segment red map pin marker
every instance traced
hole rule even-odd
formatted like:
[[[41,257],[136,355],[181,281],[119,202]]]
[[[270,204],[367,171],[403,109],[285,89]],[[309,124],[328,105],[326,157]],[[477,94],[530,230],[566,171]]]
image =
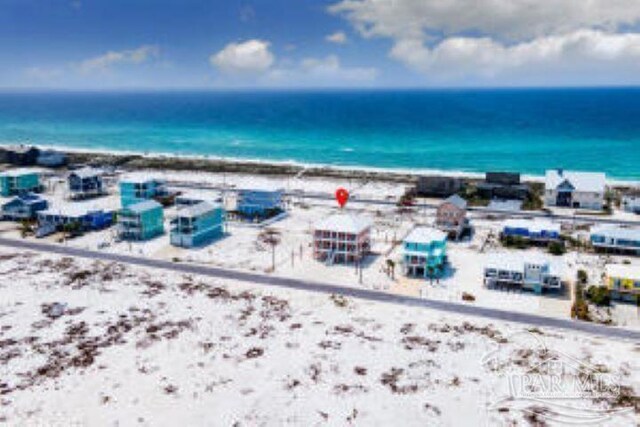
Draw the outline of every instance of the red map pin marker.
[[[346,204],[349,198],[349,192],[345,189],[341,187],[336,190],[335,195],[337,201],[341,208],[343,208]]]

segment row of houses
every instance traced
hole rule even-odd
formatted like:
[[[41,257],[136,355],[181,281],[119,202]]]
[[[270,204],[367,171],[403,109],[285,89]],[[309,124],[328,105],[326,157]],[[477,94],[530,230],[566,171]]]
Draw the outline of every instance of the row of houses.
[[[605,173],[568,171],[562,169],[546,170],[544,182],[545,187],[544,198],[544,204],[549,207],[566,207],[578,209],[601,210],[605,206],[606,186],[606,177]],[[532,191],[528,184],[521,182],[520,174],[503,172],[487,172],[484,180],[475,185],[478,195],[483,198],[491,200],[525,200]],[[420,177],[416,186],[416,195],[428,197],[447,197],[461,192],[463,188],[462,178],[434,176],[427,177]],[[623,206],[631,211],[636,210],[640,212],[640,192],[623,198]]]
[[[334,214],[320,221],[313,225],[313,255],[316,260],[327,264],[360,262],[371,252],[371,233],[373,224],[371,220],[366,217],[348,214]],[[447,233],[431,227],[416,227],[403,239],[403,266],[405,274],[410,276],[427,277],[434,277],[439,275],[443,272],[446,261],[446,251]]]
[[[640,255],[640,229],[632,227],[627,227],[611,224],[605,224],[592,227],[589,233],[589,240],[591,245],[596,251],[603,252],[619,253],[636,255]],[[511,219],[504,221],[502,226],[501,233],[503,237],[518,237],[535,242],[544,242],[557,241],[561,240],[561,229],[560,225],[545,219]]]
[[[0,174],[0,195],[4,197],[16,196],[40,192],[43,188],[40,178],[40,174],[37,170],[24,168],[18,169],[11,169]],[[105,193],[100,170],[89,168],[84,168],[69,173],[67,179],[69,197],[72,199],[78,199],[98,196]]]
[[[122,209],[119,213],[118,227],[120,238],[131,240],[147,240],[165,233],[163,207],[157,200],[170,194],[165,181],[147,174],[132,174],[122,179],[119,184]],[[175,201],[177,208],[176,216],[170,221],[170,240],[173,245],[185,247],[201,246],[222,236],[225,228],[226,213],[219,200],[207,199],[196,193],[193,192],[176,196]],[[241,189],[237,191],[236,211],[249,218],[263,218],[283,210],[283,189]]]
[[[15,145],[13,146],[0,147],[0,163],[6,163],[17,166],[33,166],[37,165],[47,167],[60,167],[67,164],[67,157],[64,153],[57,151],[48,149],[42,150],[34,146],[22,145]]]
[[[51,208],[46,200],[37,195],[43,188],[38,171],[27,169],[14,169],[0,174],[0,195],[13,198],[2,206],[3,218],[13,220],[38,220],[38,236],[43,236],[72,224],[85,231],[105,228],[112,225],[117,216],[118,235],[123,239],[136,240],[147,240],[164,233],[164,208],[157,200],[170,194],[165,181],[147,174],[131,174],[122,178],[119,184],[121,210],[95,209],[95,203],[77,205],[70,203],[55,209]],[[226,216],[220,200],[209,200],[190,193],[176,197],[177,215],[171,221],[171,242],[176,245],[188,247],[201,245],[222,235]],[[243,189],[238,191],[237,211],[249,217],[266,217],[271,213],[283,210],[283,189],[266,190]],[[83,168],[69,173],[67,177],[67,197],[73,201],[97,197],[107,193],[101,171],[93,168]]]
[[[504,286],[515,286],[538,293],[546,291],[558,291],[562,288],[563,264],[555,258],[542,255],[532,255],[528,253],[526,257],[519,254],[496,254],[488,260],[483,269],[484,281],[487,287]],[[371,249],[371,236],[372,222],[366,218],[345,214],[331,216],[316,223],[313,229],[314,258],[327,264],[350,262],[361,262]],[[407,276],[425,278],[439,277],[444,273],[447,261],[446,250],[449,233],[436,228],[420,226],[415,228],[402,240],[402,270]],[[592,227],[589,238],[595,250],[601,250],[640,254],[640,229],[609,225]],[[544,219],[510,219],[503,222],[502,235],[519,237],[527,240],[544,242],[557,241],[561,239],[560,225]],[[640,291],[640,268],[630,267],[613,267],[607,271],[607,278],[604,282],[614,291],[631,293]]]
[[[372,222],[368,218],[347,214],[337,214],[317,222],[313,228],[313,253],[316,260],[327,264],[361,262],[370,251]],[[543,256],[528,256],[524,258],[517,255],[501,254],[490,259],[484,269],[484,281],[487,286],[514,285],[540,293],[544,291],[556,291],[562,288],[562,270],[558,264]],[[427,279],[440,277],[444,274],[447,261],[447,247],[448,233],[432,227],[419,226],[412,229],[402,241],[402,271],[406,276]]]
[[[168,193],[166,182],[150,176],[138,175],[123,178],[120,183],[121,208],[117,213],[106,208],[89,210],[72,204],[53,210],[46,201],[31,193],[41,188],[38,175],[26,170],[17,170],[3,175],[0,186],[5,194],[18,194],[2,208],[6,218],[15,219],[32,218],[35,213],[43,233],[73,224],[92,230],[111,226],[117,216],[118,233],[121,238],[131,240],[147,240],[165,233],[163,205],[154,199]],[[402,264],[404,273],[409,276],[429,278],[441,275],[447,262],[446,251],[447,239],[451,236],[457,237],[468,223],[466,217],[467,202],[456,194],[445,200],[437,210],[435,227],[415,227],[402,242]],[[371,248],[371,220],[343,214],[326,218],[315,225],[313,245],[315,258],[328,264],[361,261]],[[218,238],[224,234],[225,211],[217,200],[206,200],[191,193],[176,198],[177,213],[170,223],[170,240],[173,245],[185,247],[201,246]],[[540,292],[544,289],[557,289],[560,285],[560,274],[555,266],[543,259],[515,259],[501,257],[485,265],[484,273],[486,285],[515,284]],[[613,226],[600,226],[592,228],[590,240],[594,248],[601,250],[640,253],[640,230]],[[560,226],[544,219],[510,219],[503,224],[502,233],[507,236],[516,236],[535,241],[551,241],[560,239]],[[238,210],[250,215],[258,215],[267,210],[282,209],[282,191],[240,190],[238,194]],[[75,200],[104,194],[105,190],[99,171],[87,168],[71,172],[68,177],[70,198]],[[611,274],[610,286],[624,289],[637,286],[635,279]],[[571,195],[572,205],[590,206],[589,197]],[[562,189],[585,190],[585,186],[568,175],[572,185],[561,184]],[[570,200],[558,192],[555,199]]]

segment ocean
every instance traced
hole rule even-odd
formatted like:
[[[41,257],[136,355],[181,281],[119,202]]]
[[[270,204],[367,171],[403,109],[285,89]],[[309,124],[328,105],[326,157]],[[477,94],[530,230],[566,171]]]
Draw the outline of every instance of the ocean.
[[[280,91],[100,93],[51,92],[0,93],[0,144],[22,143],[115,151],[133,151],[147,153],[166,153],[330,165],[413,170],[437,170],[466,172],[515,171],[530,175],[541,175],[549,168],[603,171],[615,179],[640,180],[640,89],[614,89],[408,90],[350,91]]]

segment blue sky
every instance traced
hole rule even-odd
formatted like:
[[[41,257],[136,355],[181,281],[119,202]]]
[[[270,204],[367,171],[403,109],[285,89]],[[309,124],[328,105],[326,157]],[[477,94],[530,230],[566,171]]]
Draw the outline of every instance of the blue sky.
[[[579,0],[143,0],[0,0],[0,88],[110,89],[117,88],[338,87],[375,87],[627,85],[640,85],[640,2],[636,0],[593,0],[588,3]]]

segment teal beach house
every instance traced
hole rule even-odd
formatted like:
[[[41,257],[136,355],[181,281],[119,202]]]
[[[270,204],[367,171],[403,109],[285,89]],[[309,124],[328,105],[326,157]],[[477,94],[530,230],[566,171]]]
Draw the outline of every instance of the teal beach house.
[[[428,227],[415,227],[407,236],[403,241],[403,269],[406,276],[430,278],[440,276],[444,271],[446,260],[446,254],[447,234],[439,230]]]
[[[25,194],[31,192],[38,192],[41,188],[39,174],[33,170],[25,169],[13,169],[0,174],[0,194],[4,197]]]
[[[176,216],[171,222],[171,227],[170,240],[172,245],[182,247],[195,247],[205,245],[222,236],[224,232],[225,213],[221,205],[206,202],[202,202],[197,204],[180,208]]]
[[[121,203],[123,208],[137,203],[142,201],[154,199],[154,198],[164,196],[168,193],[165,181],[145,174],[132,174],[122,178],[119,183]]]
[[[131,240],[144,241],[163,234],[164,232],[164,215],[162,205],[154,200],[148,200],[129,205],[121,209],[118,214],[118,235],[124,240]]]

